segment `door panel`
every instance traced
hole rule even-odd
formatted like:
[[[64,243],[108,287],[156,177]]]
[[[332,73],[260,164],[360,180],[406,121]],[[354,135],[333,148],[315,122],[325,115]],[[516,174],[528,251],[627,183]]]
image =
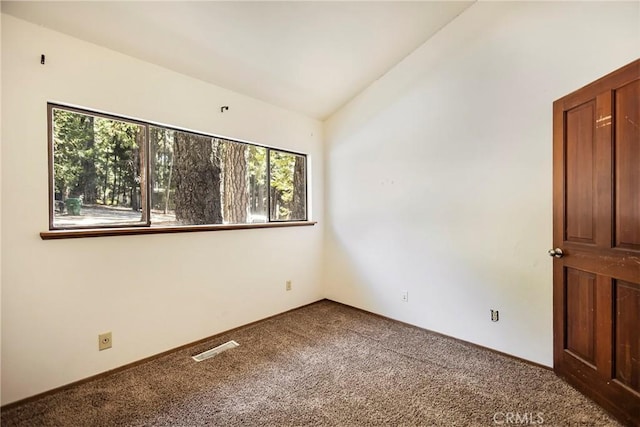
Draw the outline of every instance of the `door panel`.
[[[567,188],[566,195],[566,240],[576,242],[595,243],[595,226],[593,213],[594,199],[594,163],[595,155],[594,132],[595,102],[591,101],[566,112],[566,184]]]
[[[585,87],[554,102],[554,247],[563,249],[564,257],[554,259],[554,371],[611,412],[627,425],[640,426],[640,59]]]
[[[640,223],[637,219],[640,215],[640,198],[636,195],[640,194],[640,144],[640,115],[638,99],[640,99],[640,79],[624,86],[616,91],[616,113],[617,117],[615,129],[616,138],[615,142],[616,162],[616,193],[618,193],[616,211],[616,247],[640,250]]]
[[[595,275],[578,270],[570,268],[566,270],[566,310],[567,314],[566,331],[566,349],[590,364],[595,365],[595,312],[594,308],[595,300]]]
[[[640,285],[622,281],[617,281],[616,288],[616,319],[615,323],[616,335],[616,346],[615,350],[616,360],[615,378],[626,386],[640,394],[640,334],[637,333],[640,326]]]

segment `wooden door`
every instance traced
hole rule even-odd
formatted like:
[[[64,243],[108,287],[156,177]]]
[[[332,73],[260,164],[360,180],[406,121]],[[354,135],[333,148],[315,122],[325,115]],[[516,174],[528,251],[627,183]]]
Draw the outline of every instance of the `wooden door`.
[[[554,371],[629,426],[640,426],[640,59],[556,101],[553,106],[554,200],[554,249],[549,253],[554,257]]]

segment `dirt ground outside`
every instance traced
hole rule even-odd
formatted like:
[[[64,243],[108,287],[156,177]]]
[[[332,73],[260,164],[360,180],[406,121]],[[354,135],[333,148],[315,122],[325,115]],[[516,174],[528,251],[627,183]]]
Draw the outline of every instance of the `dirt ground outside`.
[[[134,211],[129,208],[110,207],[97,205],[82,205],[80,215],[69,215],[66,213],[55,213],[54,224],[57,227],[86,227],[99,226],[136,224],[141,222],[143,213]],[[175,218],[175,214],[172,212],[165,214],[161,211],[157,211],[151,210],[151,217],[152,226],[164,226],[179,225]]]

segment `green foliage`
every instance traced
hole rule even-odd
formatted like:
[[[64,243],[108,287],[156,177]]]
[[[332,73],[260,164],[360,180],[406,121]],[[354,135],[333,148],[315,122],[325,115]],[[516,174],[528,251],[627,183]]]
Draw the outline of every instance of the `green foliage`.
[[[271,198],[272,219],[290,219],[292,211],[296,210],[294,204],[294,191],[298,187],[294,181],[298,177],[294,172],[297,156],[293,154],[272,150],[270,152],[270,176]]]
[[[92,128],[88,126],[89,118],[88,116],[83,115],[61,110],[53,110],[53,124],[54,138],[53,142],[54,154],[54,180],[56,193],[61,194],[63,198],[67,198],[71,188],[77,187],[82,170],[81,159],[93,155],[93,150],[89,141],[93,139]]]
[[[53,120],[54,186],[57,199],[64,200],[70,197],[81,198],[88,202],[115,205],[123,205],[137,209],[140,183],[140,148],[144,134],[142,128],[136,124],[78,113],[59,109],[53,109]]]
[[[248,157],[249,175],[253,178],[256,185],[266,185],[266,155],[267,151],[265,148],[251,145],[248,151],[249,152]]]
[[[295,162],[295,156],[293,155],[272,150],[270,154],[270,158],[271,188],[276,190],[279,196],[278,200],[287,204],[293,199],[293,173]],[[288,211],[288,209],[281,207],[282,210]]]

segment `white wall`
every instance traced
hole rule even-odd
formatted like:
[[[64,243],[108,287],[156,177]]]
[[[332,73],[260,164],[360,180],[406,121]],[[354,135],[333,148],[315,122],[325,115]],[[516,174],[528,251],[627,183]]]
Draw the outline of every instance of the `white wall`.
[[[2,405],[316,300],[321,299],[322,221],[322,123],[223,89],[2,14]],[[321,222],[314,227],[111,237],[52,241],[42,241],[38,234],[48,228],[47,146],[46,101],[57,101],[308,153],[311,159],[313,219]],[[97,334],[112,330],[114,346],[110,351],[97,352]],[[293,291],[285,292],[285,280],[293,280]],[[229,105],[230,111],[220,114],[220,105]],[[46,54],[46,65],[40,65],[40,53]]]
[[[2,215],[1,202],[0,204],[0,318],[1,320],[2,306],[2,285],[2,247]],[[0,203],[2,200],[2,136],[0,130]],[[0,328],[0,367],[1,369],[2,353],[2,342],[1,335],[2,337],[1,326]],[[2,117],[2,104],[1,100],[2,96],[2,85],[0,84],[0,117]],[[0,53],[0,82],[2,81],[2,56]],[[2,46],[2,21],[0,18],[0,46]],[[2,390],[0,385],[0,403],[2,400]],[[1,381],[1,372],[0,374],[0,383]]]
[[[552,101],[640,57],[640,3],[542,2],[478,2],[327,121],[325,128],[326,157],[326,293],[329,298],[547,365],[552,366],[552,263],[546,254],[552,243]],[[490,308],[501,311],[498,324],[490,321]],[[409,290],[409,303],[401,303],[401,290]]]

